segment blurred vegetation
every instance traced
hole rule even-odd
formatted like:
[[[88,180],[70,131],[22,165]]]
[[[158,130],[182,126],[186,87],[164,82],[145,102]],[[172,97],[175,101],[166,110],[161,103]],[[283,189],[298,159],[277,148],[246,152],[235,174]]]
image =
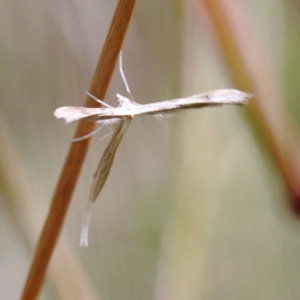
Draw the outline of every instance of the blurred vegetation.
[[[92,144],[53,261],[41,299],[161,299],[264,300],[299,299],[300,261],[299,223],[288,207],[289,198],[284,181],[268,149],[262,145],[262,139],[255,138],[250,128],[256,120],[243,114],[249,108],[223,107],[181,113],[159,121],[150,118],[134,120],[119,149],[108,181],[94,208],[90,231],[90,247],[79,248],[79,235],[92,177],[107,141]],[[54,109],[64,105],[81,105],[90,82],[116,5],[116,1],[60,1],[44,2],[3,0],[1,7],[1,58],[0,191],[0,234],[1,238],[0,299],[17,299],[21,293],[37,241],[75,126],[66,126],[53,117]],[[138,1],[123,50],[123,61],[125,74],[137,102],[145,103],[195,94],[214,89],[236,87],[230,72],[230,64],[225,59],[208,20],[206,10],[195,1],[156,1]],[[273,83],[285,97],[281,104],[286,111],[287,123],[296,123],[295,131],[299,131],[298,93],[299,19],[300,7],[298,1],[241,1],[235,1],[241,8],[255,39],[272,71]],[[116,105],[115,93],[127,94],[117,69],[106,99],[109,104]],[[265,101],[269,112],[276,114],[271,94]],[[293,166],[298,170],[298,158],[294,157]],[[102,134],[94,136],[93,141],[97,142]],[[293,137],[298,142],[297,132]]]

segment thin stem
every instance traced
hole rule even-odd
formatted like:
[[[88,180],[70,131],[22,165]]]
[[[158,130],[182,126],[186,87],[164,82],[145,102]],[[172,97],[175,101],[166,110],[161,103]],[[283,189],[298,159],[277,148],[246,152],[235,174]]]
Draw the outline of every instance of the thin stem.
[[[294,125],[291,120],[292,119],[285,107],[281,94],[273,78],[271,68],[268,62],[267,56],[262,52],[247,21],[246,15],[241,8],[238,1],[202,0],[194,0],[205,7],[216,35],[217,40],[234,82],[239,89],[253,93],[255,98],[250,101],[249,110],[253,119],[252,126],[255,131],[259,134],[281,175],[290,196],[289,204],[295,214],[300,216],[300,177],[297,159],[299,151],[298,137],[295,131]]]
[[[36,248],[35,254],[23,292],[22,297],[23,300],[31,300],[37,298],[41,289],[50,259],[54,250],[60,234],[79,175],[89,146],[90,137],[77,143],[72,143],[53,196],[52,203]],[[92,82],[89,91],[96,97],[100,99],[104,99],[109,84],[130,22],[137,0],[119,0],[114,15]],[[78,123],[74,137],[76,138],[90,133],[94,129],[95,123],[82,121]],[[99,106],[89,97],[86,101],[86,106],[91,107]]]

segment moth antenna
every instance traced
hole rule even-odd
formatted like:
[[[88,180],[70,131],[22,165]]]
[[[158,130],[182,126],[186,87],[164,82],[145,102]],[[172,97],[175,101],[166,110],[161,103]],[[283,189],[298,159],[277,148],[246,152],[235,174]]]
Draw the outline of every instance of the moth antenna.
[[[108,108],[112,108],[113,107],[109,105],[103,101],[97,98],[88,91],[86,93],[87,95],[98,103],[99,103],[104,106]]]
[[[135,102],[133,95],[132,95],[127,82],[125,75],[123,71],[122,60],[122,51],[120,51],[119,58],[119,70],[125,86],[126,90],[130,97],[133,102]]]
[[[103,126],[102,124],[101,126],[100,126],[95,130],[91,132],[90,133],[83,136],[77,138],[73,138],[72,141],[73,142],[77,142],[85,139],[93,135],[99,131]]]
[[[86,210],[83,220],[82,225],[80,239],[80,246],[83,247],[87,247],[88,245],[88,234],[90,221],[91,219],[92,209],[94,201],[89,200]]]

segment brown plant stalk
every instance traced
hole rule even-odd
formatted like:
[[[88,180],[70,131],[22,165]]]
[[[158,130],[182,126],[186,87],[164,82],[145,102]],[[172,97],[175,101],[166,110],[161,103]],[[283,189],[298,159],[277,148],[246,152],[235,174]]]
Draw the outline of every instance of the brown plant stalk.
[[[252,124],[254,129],[259,135],[266,146],[267,151],[273,159],[279,171],[284,182],[289,195],[289,204],[295,215],[300,216],[300,177],[297,158],[299,151],[299,139],[294,129],[290,116],[285,108],[281,94],[272,75],[272,71],[267,58],[261,50],[248,22],[247,18],[238,1],[212,0],[195,0],[202,6],[203,4],[211,23],[219,46],[233,80],[239,89],[253,93],[255,97],[251,101],[249,105],[250,114],[253,120]]]
[[[23,300],[31,300],[37,298],[41,289],[50,259],[54,250],[60,234],[79,175],[89,146],[90,139],[85,139],[80,142],[72,143],[55,190],[50,209],[37,245],[35,254],[23,292],[22,297]],[[119,0],[101,54],[89,91],[95,96],[100,99],[104,99],[125,37],[137,0]],[[74,137],[83,136],[92,131],[95,125],[93,122],[80,121],[78,124]],[[98,107],[97,103],[87,97],[85,104],[88,107]]]
[[[0,171],[1,193],[7,201],[7,205],[10,209],[10,212],[15,221],[27,244],[31,250],[35,244],[41,227],[44,221],[41,212],[36,202],[36,199],[43,199],[43,194],[32,180],[31,176],[28,176],[29,168],[22,168],[22,160],[17,150],[18,150],[12,138],[12,135],[5,121],[5,117],[0,113],[0,145]],[[86,299],[93,300],[99,299],[99,297],[89,281],[85,270],[80,261],[74,252],[71,246],[62,235],[60,242],[61,246],[57,250],[49,269],[49,276],[50,282],[56,289],[56,291],[60,298],[66,300]],[[64,278],[68,278],[67,285]]]

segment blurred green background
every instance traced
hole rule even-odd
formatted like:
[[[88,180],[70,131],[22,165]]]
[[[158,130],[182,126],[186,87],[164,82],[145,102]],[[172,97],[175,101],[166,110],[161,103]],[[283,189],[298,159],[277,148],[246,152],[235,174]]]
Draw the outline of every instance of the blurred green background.
[[[158,119],[148,117],[134,120],[119,148],[109,179],[93,210],[88,248],[79,248],[79,235],[93,174],[108,140],[99,141],[103,133],[95,135],[69,211],[60,242],[54,254],[53,263],[40,299],[102,299],[237,300],[300,299],[300,249],[299,226],[286,204],[287,196],[280,176],[267,151],[263,152],[258,141],[253,137],[243,113],[247,108],[226,107],[184,112]],[[37,239],[43,224],[60,171],[68,150],[76,124],[65,125],[54,118],[53,113],[57,107],[65,105],[82,105],[94,71],[117,1],[25,1],[5,0],[1,2],[0,18],[1,22],[0,139],[0,299],[19,299],[29,269]],[[159,0],[147,1],[139,0],[123,48],[123,67],[132,92],[137,102],[146,103],[192,95],[214,89],[235,87],[208,23],[207,17],[194,1]],[[276,86],[286,96],[284,104],[299,128],[299,117],[300,1],[242,0],[237,1],[243,9],[256,38],[271,65]],[[127,94],[117,68],[105,100],[112,105],[117,106],[115,93]],[[65,256],[56,264],[61,251]],[[267,99],[271,107],[273,99]]]

